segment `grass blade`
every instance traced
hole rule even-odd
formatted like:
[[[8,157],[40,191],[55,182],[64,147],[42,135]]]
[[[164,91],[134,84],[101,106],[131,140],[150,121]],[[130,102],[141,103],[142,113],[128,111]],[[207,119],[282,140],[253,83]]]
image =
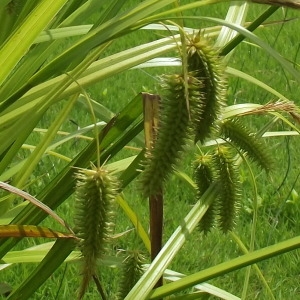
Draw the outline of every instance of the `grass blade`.
[[[25,300],[30,298],[33,294],[52,274],[65,260],[69,255],[75,247],[75,242],[71,239],[58,239],[53,246],[46,256],[38,266],[33,272],[21,285],[18,289],[14,291],[9,295],[8,300],[16,300],[20,299]]]
[[[67,225],[65,221],[61,218],[52,210],[46,205],[31,195],[9,184],[0,181],[0,188],[1,188],[19,196],[20,196],[27,200],[37,207],[44,211],[64,227],[72,233],[73,233],[72,229]]]
[[[150,253],[151,248],[150,244],[150,240],[148,235],[139,220],[139,219],[135,213],[131,208],[123,197],[119,195],[116,199],[117,202],[131,221],[135,228],[142,241],[143,241],[145,246],[149,253]]]
[[[148,296],[154,286],[180,249],[191,232],[192,232],[199,222],[199,221],[206,211],[210,204],[217,196],[219,192],[219,185],[215,183],[211,185],[201,198],[202,205],[199,200],[186,217],[182,223],[173,234],[157,256],[144,274],[135,286],[126,297],[125,300],[148,299]]]
[[[100,145],[101,149],[101,161],[105,161],[108,157],[112,157],[137,135],[142,130],[143,126],[141,121],[142,107],[141,95],[138,95],[114,118],[103,128],[99,134]],[[95,139],[68,164],[36,197],[43,203],[53,210],[57,208],[66,199],[74,192],[75,182],[74,173],[76,168],[86,168],[90,163],[90,162],[95,160],[97,148]],[[24,208],[18,216],[13,221],[14,223],[21,224],[31,224],[36,225],[44,219],[47,215],[39,209],[30,205]],[[0,257],[6,254],[18,241],[14,239],[2,239],[0,242]],[[136,123],[137,122],[136,126],[130,127]]]
[[[47,25],[64,5],[68,0],[44,0],[39,3],[19,28],[10,38],[4,45],[0,50],[0,61],[5,62],[1,67],[0,80],[0,85],[3,83],[15,66],[25,54],[33,43],[36,38],[39,34]]]
[[[1,238],[8,237],[15,237],[19,238],[26,237],[31,237],[38,238],[36,237],[55,238],[74,238],[76,237],[72,234],[67,234],[63,233],[44,227],[37,226],[31,225],[0,225],[0,236]]]
[[[149,297],[146,299],[158,299],[189,287],[194,286],[194,285],[211,279],[228,273],[241,268],[278,255],[300,248],[300,236],[293,238],[267,247],[244,255],[226,262],[222,263],[218,265],[185,277],[173,283],[171,283],[157,289],[150,293]]]

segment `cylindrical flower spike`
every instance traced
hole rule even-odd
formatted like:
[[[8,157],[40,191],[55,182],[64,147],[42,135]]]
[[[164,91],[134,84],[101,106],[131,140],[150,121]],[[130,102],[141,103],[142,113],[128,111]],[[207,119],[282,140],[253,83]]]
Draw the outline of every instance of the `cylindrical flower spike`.
[[[92,170],[81,169],[77,174],[76,199],[76,204],[75,227],[78,237],[82,239],[80,243],[80,248],[82,255],[82,265],[83,263],[82,273],[83,279],[79,291],[78,299],[82,298],[86,291],[91,278],[96,275],[96,266],[98,261],[102,256],[104,254],[106,245],[109,240],[112,226],[112,206],[118,191],[118,180],[113,176],[103,167],[100,168]]]

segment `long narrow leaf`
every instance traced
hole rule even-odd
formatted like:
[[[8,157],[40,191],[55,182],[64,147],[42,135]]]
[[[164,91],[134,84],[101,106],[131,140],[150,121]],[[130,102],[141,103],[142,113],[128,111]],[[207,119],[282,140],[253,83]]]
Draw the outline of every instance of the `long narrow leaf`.
[[[99,134],[101,153],[101,161],[104,161],[118,152],[138,134],[142,130],[143,125],[140,119],[137,123],[138,125],[131,128],[129,127],[135,123],[137,119],[141,118],[142,110],[142,103],[141,96],[138,95],[114,118],[106,125]],[[90,144],[61,171],[52,182],[47,185],[37,196],[38,199],[53,210],[55,209],[74,192],[75,182],[74,174],[75,168],[85,168],[89,166],[90,162],[95,160],[97,151],[96,140],[93,140]],[[46,216],[44,212],[31,206],[26,206],[21,212],[13,221],[14,223],[21,224],[32,224],[36,225],[43,220]],[[0,258],[8,252],[17,242],[15,239],[2,239],[0,242]]]
[[[0,86],[7,77],[8,77],[11,71],[14,67],[20,60],[27,51],[41,31],[44,29],[51,20],[63,6],[68,0],[42,0],[36,7],[20,27],[11,37],[0,50],[0,61],[6,63],[1,65],[0,82]]]
[[[67,225],[67,223],[52,210],[47,206],[43,203],[31,195],[9,184],[0,181],[0,188],[8,191],[19,196],[20,196],[29,201],[34,205],[42,210],[52,217],[64,227],[68,229],[71,233],[73,233],[72,229]]]
[[[26,182],[36,166],[39,162],[41,158],[44,154],[48,147],[56,136],[58,131],[62,124],[65,120],[77,99],[76,93],[72,98],[67,101],[54,121],[45,134],[42,139],[27,159],[26,162],[20,171],[14,179],[13,182],[14,185],[20,187]]]
[[[151,292],[147,299],[159,299],[163,297],[192,286],[211,279],[228,273],[233,271],[272,257],[300,248],[300,236],[293,238],[267,247],[244,255],[226,262],[222,263],[218,265],[185,277],[175,282],[166,285]],[[145,299],[144,297],[139,299]]]
[[[150,253],[151,249],[149,236],[148,235],[144,229],[137,216],[125,200],[124,198],[119,195],[116,200],[117,202],[131,221],[135,228],[142,241],[143,241],[145,246],[149,253]]]
[[[182,246],[190,234],[195,228],[213,200],[218,196],[219,192],[219,186],[216,182],[210,186],[210,187],[204,194],[201,198],[201,202],[199,201],[197,202],[181,224],[173,234],[160,252],[150,265],[148,269],[134,287],[129,293],[124,300],[147,299],[149,294],[151,290],[159,279],[163,274],[165,270],[171,262]]]
[[[207,292],[205,293],[221,298],[219,299],[230,300],[241,300],[240,298],[228,292],[213,285],[206,283],[202,283],[194,286],[194,290],[198,291]],[[167,269],[164,273],[164,279],[168,281],[174,282],[179,280],[182,278],[186,277],[186,275],[170,270]],[[174,300],[177,299],[184,299],[185,296],[188,296],[186,295],[182,296],[179,296],[174,298]]]
[[[37,45],[31,48],[24,58],[20,63],[11,76],[9,77],[0,91],[0,98],[2,99],[6,98],[13,93],[28,81],[28,79],[36,73],[46,61],[56,53],[59,48],[64,46],[65,40],[51,40],[51,43],[45,43]],[[85,20],[91,16],[96,10],[100,11],[102,6],[100,1],[87,1],[82,4],[83,1],[68,1],[61,12],[59,13],[51,23],[51,28],[60,27],[67,27],[77,25],[81,20]],[[37,2],[39,1],[22,1],[26,3]],[[77,8],[78,5],[83,4]]]
[[[164,38],[157,41],[152,42],[135,47],[129,50],[126,50],[102,59],[95,62],[76,79],[79,84],[74,83],[72,84],[56,98],[57,101],[63,99],[81,91],[79,85],[84,88],[85,88],[104,79],[123,71],[127,70],[144,62],[175,48],[176,46],[173,39],[168,38]],[[42,96],[46,94],[58,84],[67,75],[62,75],[50,80],[33,88],[25,95],[14,104],[5,104],[5,106],[11,106],[3,111],[0,110],[0,136],[5,133],[6,135],[6,130],[18,120],[22,114],[26,113],[37,105],[41,100]],[[1,147],[5,148],[0,144],[0,154],[1,152]]]
[[[15,300],[20,299],[24,300],[29,299],[32,295],[52,274],[65,260],[69,255],[75,247],[75,242],[71,239],[58,239],[49,252],[43,260],[33,272],[21,285],[18,289],[14,291],[9,295],[8,300]]]
[[[62,73],[65,73],[70,63],[79,62],[94,48],[111,41],[121,35],[129,33],[133,30],[137,30],[139,27],[133,29],[136,22],[173,2],[174,0],[148,0],[142,2],[134,9],[116,16],[98,27],[91,31],[66,51],[53,60],[38,72],[13,95],[8,101],[14,101],[24,94],[32,87],[52,77]]]
[[[253,42],[258,45],[280,63],[280,65],[290,73],[299,83],[300,81],[300,72],[296,70],[292,64],[287,60],[284,58],[276,51],[273,48],[251,32],[241,26],[233,24],[221,19],[206,17],[199,17],[199,19],[214,22],[221,25],[226,26],[238,32]]]
[[[31,225],[0,225],[0,236],[1,238],[8,237],[15,237],[19,238],[26,237],[33,237],[35,238],[39,237],[52,238],[75,238],[74,234],[69,234],[63,233],[44,227],[37,226]]]

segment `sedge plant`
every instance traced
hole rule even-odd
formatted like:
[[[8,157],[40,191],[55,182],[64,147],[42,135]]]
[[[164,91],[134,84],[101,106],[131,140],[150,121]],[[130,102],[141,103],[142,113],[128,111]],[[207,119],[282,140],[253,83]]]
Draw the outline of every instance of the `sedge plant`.
[[[82,281],[79,290],[74,288],[67,297],[89,298],[91,278],[95,281],[97,298],[108,299],[110,282],[104,281],[102,276],[107,265],[124,270],[118,281],[121,287],[113,294],[120,299],[160,299],[171,294],[176,299],[192,299],[207,293],[226,299],[239,299],[239,296],[211,284],[208,289],[204,282],[300,247],[299,236],[254,250],[257,214],[253,214],[251,242],[248,250],[234,230],[243,205],[241,165],[248,166],[252,187],[256,192],[255,171],[272,173],[272,155],[262,136],[298,135],[299,109],[289,98],[259,79],[229,65],[244,40],[266,51],[296,82],[300,82],[300,74],[295,65],[255,34],[255,30],[275,14],[282,2],[274,1],[275,6],[266,6],[253,21],[246,23],[246,6],[254,7],[246,1],[207,0],[203,1],[148,0],[137,3],[113,0],[108,4],[94,0],[82,1],[3,1],[0,5],[1,22],[0,47],[0,173],[1,189],[8,191],[0,194],[0,231],[1,281],[5,281],[5,275],[13,265],[26,262],[38,263],[18,284],[4,285],[8,299],[33,299],[41,287],[48,284],[53,273],[66,263],[74,263],[76,274]],[[157,92],[161,100],[157,135],[152,146],[145,147],[141,135],[144,127],[142,95],[138,94],[114,112],[98,99],[86,101],[88,89],[120,74],[151,66],[159,67],[172,65],[172,69],[158,72],[160,84]],[[145,250],[150,252],[151,242],[139,212],[128,200],[127,189],[136,184],[142,199],[160,193],[164,195],[165,206],[169,204],[167,185],[174,174],[183,179],[196,200],[153,260],[148,265]],[[236,242],[244,255],[188,275],[167,269],[180,253],[180,248],[196,233],[208,240],[218,229]],[[264,103],[229,103],[228,98],[232,77],[260,87],[277,99]],[[127,231],[113,233],[111,224],[120,210],[131,223],[136,238],[142,241],[141,250],[129,244],[121,250],[106,241],[127,238]],[[61,130],[77,102],[95,115],[90,125],[74,130]],[[127,39],[146,30],[160,30],[167,34],[118,50],[118,39]],[[217,7],[230,8],[231,15],[223,19],[193,14],[193,10]],[[74,225],[70,225],[55,211],[73,201],[74,194],[76,212],[70,209]],[[252,116],[267,116],[272,119],[260,130],[252,130],[246,120]],[[179,171],[180,163],[189,151],[195,152],[190,165],[191,176]],[[42,181],[40,168],[50,156],[53,166]],[[24,246],[24,237],[34,238],[39,245],[31,249]],[[130,146],[137,152],[119,160],[118,155]],[[268,131],[280,122],[293,131]],[[255,269],[264,285],[269,286],[257,264]],[[247,274],[241,298],[246,298],[249,281]],[[51,218],[63,225],[64,229],[57,229],[51,222]],[[162,276],[167,280],[163,285],[153,289]],[[67,143],[81,141],[79,150]],[[40,226],[47,216],[51,226]],[[54,239],[54,242],[42,242],[40,238]],[[297,8],[296,4],[289,1],[286,5]],[[51,123],[41,129],[43,122]],[[86,25],[86,19],[91,20],[91,25]],[[270,298],[275,298],[269,287]],[[28,201],[21,201],[16,195]],[[56,108],[60,112],[53,115]],[[61,154],[61,146],[66,146]]]

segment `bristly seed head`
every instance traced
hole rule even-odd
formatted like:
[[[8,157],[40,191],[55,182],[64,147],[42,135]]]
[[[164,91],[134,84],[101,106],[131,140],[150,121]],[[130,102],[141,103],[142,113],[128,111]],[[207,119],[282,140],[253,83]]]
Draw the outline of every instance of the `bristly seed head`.
[[[79,246],[82,254],[83,271],[82,272],[83,277],[81,286],[79,292],[79,300],[83,297],[88,286],[90,279],[95,275],[97,262],[102,257],[105,252],[106,246],[110,238],[113,214],[112,213],[113,203],[118,192],[118,180],[113,176],[103,167],[97,169],[91,170],[80,169],[76,176],[77,180],[76,191],[76,206],[75,223],[77,236],[82,239]]]

